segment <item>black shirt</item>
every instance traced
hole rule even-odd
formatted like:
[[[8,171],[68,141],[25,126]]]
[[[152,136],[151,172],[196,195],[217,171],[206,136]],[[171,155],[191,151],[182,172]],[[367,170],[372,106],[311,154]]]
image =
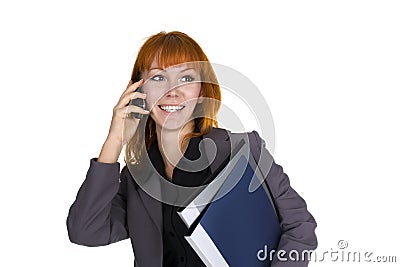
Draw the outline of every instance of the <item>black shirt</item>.
[[[177,213],[179,207],[166,203],[162,203],[163,221],[163,266],[166,267],[181,267],[185,266],[196,267],[201,267],[206,266],[184,237],[188,229],[186,225],[182,220]],[[206,168],[197,172],[188,172],[176,167],[174,168],[172,176],[172,183],[183,186],[201,186],[210,174],[209,163]],[[156,139],[148,150],[149,157],[159,174],[169,181],[165,173],[165,165],[158,147],[158,143]],[[199,144],[202,139],[201,135],[200,137],[192,137],[184,154],[184,157],[190,160],[194,160],[200,158]]]

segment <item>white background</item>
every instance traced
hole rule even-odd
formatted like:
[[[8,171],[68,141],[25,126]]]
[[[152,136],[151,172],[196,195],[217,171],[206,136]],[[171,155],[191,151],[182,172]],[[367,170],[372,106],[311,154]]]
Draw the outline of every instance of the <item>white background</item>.
[[[349,242],[348,251],[372,251],[376,255],[396,255],[399,262],[398,243],[399,236],[398,195],[400,132],[399,122],[400,56],[400,4],[396,1],[312,1],[241,2],[215,1],[9,1],[0,3],[1,47],[0,51],[1,85],[1,209],[0,234],[2,246],[0,266],[133,266],[133,255],[130,242],[126,240],[104,247],[90,248],[69,243],[65,221],[68,211],[86,174],[90,158],[97,156],[107,135],[113,108],[128,82],[137,51],[147,37],[160,31],[178,30],[187,33],[200,44],[211,61],[229,66],[246,75],[262,92],[272,112],[276,129],[275,159],[289,176],[293,187],[306,200],[309,210],[317,220],[318,253],[337,250],[337,242],[342,239]],[[361,265],[330,262],[329,258],[321,263],[311,263],[310,266]],[[371,264],[367,266],[392,266],[396,264]]]

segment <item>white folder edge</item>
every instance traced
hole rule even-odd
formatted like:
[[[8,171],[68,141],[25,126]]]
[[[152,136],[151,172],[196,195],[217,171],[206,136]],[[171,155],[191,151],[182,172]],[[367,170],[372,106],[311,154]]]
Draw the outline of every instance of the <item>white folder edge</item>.
[[[213,180],[195,199],[183,210],[179,212],[178,210],[178,214],[185,223],[188,228],[189,228],[207,204],[212,200],[219,189],[222,185],[223,183],[223,179],[219,179],[217,180]]]
[[[186,208],[182,211],[181,212],[177,212],[178,214],[185,223],[188,228],[190,227],[190,226],[196,219],[200,214],[201,211],[195,206],[194,207]]]
[[[212,240],[200,223],[193,232],[191,236],[184,236],[185,238],[205,264],[210,267],[218,266],[219,267],[230,267],[226,261],[220,253],[218,249]],[[196,242],[193,241],[196,240]]]

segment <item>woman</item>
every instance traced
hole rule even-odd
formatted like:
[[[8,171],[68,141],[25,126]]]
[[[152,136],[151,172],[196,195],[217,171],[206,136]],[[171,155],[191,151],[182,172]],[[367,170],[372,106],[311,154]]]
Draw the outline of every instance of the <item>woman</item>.
[[[162,202],[145,192],[139,183],[141,172],[136,171],[133,178],[131,172],[141,168],[141,159],[148,157],[161,178],[176,185],[191,187],[202,186],[221,164],[227,153],[231,132],[217,127],[216,115],[220,107],[221,94],[216,77],[210,65],[205,64],[200,69],[184,63],[191,62],[210,62],[199,45],[191,38],[183,33],[175,31],[170,33],[161,32],[148,38],[139,51],[132,73],[131,80],[114,108],[110,129],[99,156],[90,160],[90,166],[85,179],[69,212],[67,220],[68,231],[71,242],[87,246],[100,246],[130,238],[135,253],[135,266],[205,266],[189,244],[183,237],[187,229],[176,213],[177,205]],[[295,250],[299,252],[315,249],[317,245],[315,233],[316,222],[307,209],[305,201],[290,187],[289,179],[278,164],[273,161],[265,180],[272,193],[279,217],[282,233],[277,251],[281,249],[286,251]],[[218,148],[215,160],[205,168],[200,168],[193,172],[178,168],[182,159],[195,160],[200,158],[199,143],[204,138],[210,138]],[[256,131],[247,134],[253,151],[268,153],[265,144]],[[296,262],[280,260],[275,256],[271,266],[307,266],[307,261]],[[127,141],[125,159],[127,164],[119,173],[120,165],[117,161],[125,142]],[[133,99],[146,99],[147,110],[128,103]],[[133,113],[143,114],[144,118],[140,119],[130,116]],[[201,105],[203,98],[214,100]],[[135,90],[142,86],[144,94]]]

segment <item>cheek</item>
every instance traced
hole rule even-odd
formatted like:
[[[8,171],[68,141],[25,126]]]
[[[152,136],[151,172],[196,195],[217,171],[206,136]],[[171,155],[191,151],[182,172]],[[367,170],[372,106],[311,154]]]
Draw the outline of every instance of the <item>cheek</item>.
[[[186,95],[188,99],[195,99],[199,97],[201,89],[201,84],[199,84],[195,83],[197,84],[192,84],[188,86],[186,91],[187,93]]]
[[[154,90],[149,82],[146,82],[143,86],[143,92],[146,93],[146,102],[149,108],[153,106],[158,100],[160,98],[161,94],[156,91],[158,90]]]
[[[162,94],[157,94],[153,92],[155,91],[153,91],[145,93],[147,94],[146,98],[146,102],[149,108],[153,107],[157,102],[160,99],[161,95]]]

